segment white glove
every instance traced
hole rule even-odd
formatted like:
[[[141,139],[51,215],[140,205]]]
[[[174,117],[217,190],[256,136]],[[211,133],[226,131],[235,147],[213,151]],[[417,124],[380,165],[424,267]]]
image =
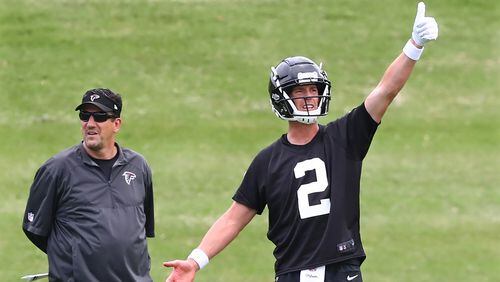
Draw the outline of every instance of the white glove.
[[[423,2],[419,2],[417,8],[417,12],[414,23],[413,27],[412,38],[417,45],[422,46],[427,42],[431,40],[436,40],[438,36],[438,26],[436,20],[432,17],[425,17],[425,5]]]

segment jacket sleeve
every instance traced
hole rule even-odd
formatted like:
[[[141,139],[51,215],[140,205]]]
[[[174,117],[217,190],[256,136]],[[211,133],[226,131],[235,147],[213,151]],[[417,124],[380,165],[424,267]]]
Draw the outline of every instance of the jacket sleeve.
[[[146,168],[145,187],[146,191],[145,192],[144,209],[146,217],[145,230],[147,237],[155,237],[154,226],[154,204],[153,189],[152,174],[150,168],[146,163]]]
[[[48,165],[43,165],[37,172],[31,186],[25,212],[23,218],[22,228],[29,240],[41,250],[46,252],[47,242],[48,237],[51,231],[56,211],[57,199],[58,182],[57,178]]]

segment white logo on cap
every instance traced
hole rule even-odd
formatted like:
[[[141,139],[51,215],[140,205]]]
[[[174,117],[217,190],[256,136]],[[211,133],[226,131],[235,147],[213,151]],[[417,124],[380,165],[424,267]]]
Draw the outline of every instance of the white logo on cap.
[[[101,97],[100,96],[96,94],[92,94],[94,95],[91,95],[90,99],[92,102],[97,99]]]
[[[34,219],[34,213],[30,212],[27,214],[27,218],[29,222],[32,222]]]
[[[133,173],[128,171],[126,171],[121,175],[124,176],[125,180],[128,185],[130,185],[131,181],[135,179],[136,177],[137,176]]]

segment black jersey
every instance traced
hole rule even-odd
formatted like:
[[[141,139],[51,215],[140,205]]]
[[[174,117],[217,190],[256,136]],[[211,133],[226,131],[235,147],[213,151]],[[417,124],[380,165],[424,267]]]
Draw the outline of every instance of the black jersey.
[[[366,154],[378,125],[371,117],[362,104],[341,118],[324,126],[320,124],[318,132],[311,142],[305,145],[294,145],[289,143],[285,135],[259,153],[255,158],[248,169],[240,186],[233,197],[235,201],[256,210],[258,214],[262,213],[267,204],[269,211],[269,227],[267,236],[275,245],[274,255],[276,259],[275,267],[276,275],[294,271],[312,268],[354,258],[364,259],[365,255],[359,232],[359,190],[362,161]]]

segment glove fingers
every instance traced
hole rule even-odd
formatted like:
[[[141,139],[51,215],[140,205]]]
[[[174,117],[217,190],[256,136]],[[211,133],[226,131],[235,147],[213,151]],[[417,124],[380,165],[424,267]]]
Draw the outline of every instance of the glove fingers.
[[[438,31],[436,30],[437,31],[433,31],[424,37],[424,39],[429,40],[436,40],[438,36]]]
[[[421,31],[420,30],[417,34],[422,37],[427,35],[436,34],[438,33],[438,30],[437,29],[429,28],[430,29],[425,29]]]
[[[435,40],[437,39],[437,35],[433,34],[432,35],[428,35],[421,37],[426,41]]]
[[[438,35],[438,31],[436,30],[426,30],[418,34],[420,38],[421,38],[428,41],[429,40],[434,40],[436,39]]]
[[[415,24],[415,28],[419,28],[423,26],[431,24],[436,25],[438,25],[437,24],[436,20],[432,17],[427,17],[423,19]]]
[[[434,32],[432,31],[436,31],[439,29],[435,26],[431,25],[429,26],[425,26],[416,30],[417,34],[420,34],[424,32],[429,31]]]
[[[426,30],[438,30],[438,28],[437,23],[433,22],[429,22],[417,28],[414,30],[418,33],[420,33]]]
[[[415,23],[414,29],[415,28],[420,28],[426,24],[426,21],[425,20],[421,20],[421,21]]]

